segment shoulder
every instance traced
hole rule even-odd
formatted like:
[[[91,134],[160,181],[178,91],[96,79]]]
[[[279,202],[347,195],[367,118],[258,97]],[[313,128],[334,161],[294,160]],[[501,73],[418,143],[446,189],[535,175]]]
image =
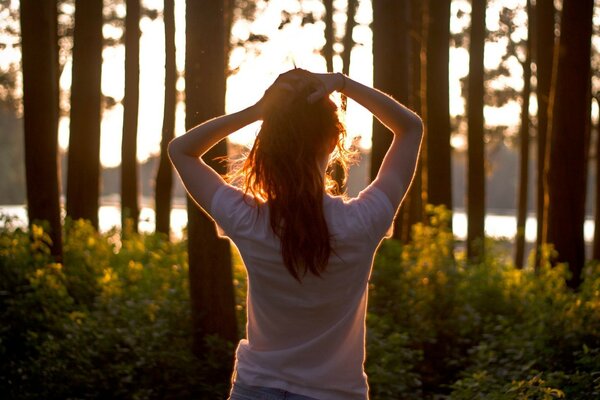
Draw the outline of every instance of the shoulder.
[[[350,216],[359,229],[363,229],[373,241],[379,242],[388,231],[393,221],[394,217],[396,211],[386,194],[375,185],[371,185],[359,193],[357,197],[353,198],[346,202]]]
[[[260,207],[255,198],[245,193],[240,189],[228,184],[224,184],[216,190],[211,201],[210,212],[211,217],[219,224],[227,236],[234,235],[236,231],[246,228],[256,220],[256,216]]]

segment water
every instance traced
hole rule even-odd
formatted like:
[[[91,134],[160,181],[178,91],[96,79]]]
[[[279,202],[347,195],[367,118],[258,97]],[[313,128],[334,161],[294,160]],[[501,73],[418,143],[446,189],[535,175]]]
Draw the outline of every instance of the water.
[[[485,219],[485,228],[486,236],[497,238],[514,239],[516,232],[516,217],[512,215],[488,214]],[[99,210],[99,230],[105,232],[114,227],[119,228],[121,220],[120,207],[113,205],[102,205]],[[183,229],[187,223],[187,212],[185,206],[177,205],[171,210],[171,225],[172,233],[175,238],[181,238]],[[17,218],[16,225],[21,226],[27,225],[27,213],[24,205],[1,205],[0,214],[13,216]],[[453,213],[453,231],[457,240],[465,240],[467,233],[467,217],[463,211],[458,210]],[[141,232],[153,232],[155,227],[155,214],[153,209],[149,207],[142,207],[140,213],[140,221],[138,227]],[[526,221],[525,237],[527,243],[533,243],[536,239],[537,219],[533,216],[529,216]],[[592,219],[587,219],[584,224],[584,240],[589,243],[593,240],[594,230],[594,224]]]

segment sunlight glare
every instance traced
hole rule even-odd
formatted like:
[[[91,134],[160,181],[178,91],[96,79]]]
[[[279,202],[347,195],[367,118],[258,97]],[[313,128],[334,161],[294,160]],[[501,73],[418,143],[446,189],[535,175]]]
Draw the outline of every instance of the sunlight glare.
[[[279,74],[293,67],[295,62],[298,67],[320,72],[325,72],[325,61],[319,52],[324,44],[323,21],[302,25],[301,15],[293,15],[290,23],[278,30],[283,11],[312,13],[318,20],[324,15],[324,6],[320,0],[257,2],[257,14],[254,22],[237,18],[232,27],[232,43],[243,43],[251,33],[265,35],[269,38],[268,43],[248,44],[232,48],[229,67],[235,72],[227,79],[226,112],[238,111],[255,103]],[[161,15],[163,4],[161,0],[144,0],[144,6],[159,11],[159,17],[154,20],[144,17],[139,21],[142,32],[140,40],[140,99],[138,119],[138,158],[141,162],[159,151],[164,99],[164,23]],[[104,95],[114,98],[118,105],[103,111],[101,161],[106,167],[120,164],[120,153],[115,146],[120,143],[122,132],[122,102],[124,87],[124,45],[103,49],[102,90]],[[359,1],[355,17],[357,24],[353,32],[353,38],[356,43],[351,56],[351,78],[372,86],[372,8],[370,0]],[[464,114],[465,110],[461,79],[468,74],[469,49],[450,47],[450,115],[455,116]],[[361,136],[360,146],[369,149],[371,145],[372,118],[369,112],[350,100],[346,120],[349,138]],[[185,0],[175,0],[176,33],[176,61],[179,74],[177,89],[181,92],[185,90],[184,72],[185,60]],[[486,125],[517,123],[520,113],[518,103],[514,103],[499,109],[486,108]],[[454,0],[451,4],[451,31],[456,33],[468,27],[471,6],[467,0]],[[498,29],[498,14],[502,7],[523,7],[525,0],[504,0],[491,3],[486,15],[487,29]],[[485,68],[495,68],[505,50],[506,38],[496,43],[488,42],[485,48]],[[346,0],[335,0],[335,32],[338,39],[344,36],[346,18]],[[508,60],[512,76],[498,81],[494,85],[507,85],[519,90],[522,86],[521,70],[517,60]],[[253,124],[231,135],[231,142],[250,146],[260,125]],[[176,136],[185,133],[185,105],[179,102],[176,107]],[[68,119],[60,123],[60,144],[63,149],[68,145]],[[61,87],[70,87],[70,59],[61,78]],[[103,29],[106,37],[118,36],[117,30],[106,25]],[[342,65],[341,56],[337,53],[334,57],[334,70],[340,72]],[[526,35],[526,27],[519,27],[514,36]],[[518,14],[519,22],[524,24],[527,18]],[[126,11],[123,5],[117,12],[124,15]],[[461,18],[456,18],[459,10],[466,14]],[[335,50],[343,50],[339,42]]]
[[[257,102],[270,84],[282,73],[296,66],[313,71],[322,72],[326,70],[324,58],[320,55],[320,48],[324,45],[323,24],[319,23],[301,26],[301,17],[294,16],[290,24],[278,31],[279,17],[283,10],[298,11],[299,7],[295,1],[269,3],[262,15],[258,16],[253,25],[245,21],[235,23],[233,32],[243,38],[251,31],[266,34],[270,37],[268,44],[260,47],[260,53],[256,55],[246,48],[233,49],[229,67],[240,69],[230,76],[227,83],[226,112],[234,112],[240,110]],[[372,75],[371,32],[357,28],[354,32],[357,41],[365,45],[356,46],[352,54],[351,75],[366,84],[372,84]],[[361,144],[370,147],[370,136],[371,124],[370,114],[365,121],[365,114],[357,109],[356,105],[349,105],[349,115],[353,116],[347,122],[350,127],[349,136],[361,135],[362,139]],[[228,137],[232,142],[250,146],[257,132],[259,124],[251,124]],[[303,12],[313,12],[318,15],[323,13],[322,3],[315,1],[305,1],[302,5]],[[368,20],[369,16],[365,12],[362,6],[357,11],[357,19]],[[341,70],[341,59],[336,56],[335,65]],[[239,23],[240,27],[235,26]]]

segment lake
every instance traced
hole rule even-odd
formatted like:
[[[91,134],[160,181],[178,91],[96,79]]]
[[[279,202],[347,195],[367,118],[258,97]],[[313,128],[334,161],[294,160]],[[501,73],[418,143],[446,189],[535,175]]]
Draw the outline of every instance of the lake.
[[[485,217],[485,231],[487,236],[498,238],[514,239],[516,231],[516,216],[508,214],[507,215],[490,213]],[[104,232],[114,227],[120,227],[120,206],[113,204],[105,204],[99,208],[99,229]],[[174,206],[171,212],[171,228],[175,238],[181,238],[182,230],[187,224],[187,212],[185,207],[180,204]],[[453,230],[457,240],[462,241],[466,239],[467,229],[467,218],[464,210],[455,210],[453,216]],[[25,226],[27,222],[27,215],[25,205],[0,205],[0,213],[18,218],[18,226]],[[139,228],[140,232],[152,232],[155,227],[155,217],[154,210],[149,207],[141,207]],[[530,243],[534,242],[536,238],[537,221],[534,216],[528,216],[526,223],[526,241]],[[589,218],[584,223],[584,240],[589,243],[593,240],[594,230],[593,219]]]

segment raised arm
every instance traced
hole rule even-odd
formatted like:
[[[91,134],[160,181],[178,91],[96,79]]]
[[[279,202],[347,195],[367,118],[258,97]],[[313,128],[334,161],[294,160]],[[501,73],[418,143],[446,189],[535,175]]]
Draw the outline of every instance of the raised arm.
[[[392,143],[385,156],[376,178],[372,184],[376,186],[386,194],[395,208],[397,208],[409,187],[414,175],[421,144],[423,128],[421,118],[391,97],[376,89],[361,84],[339,73],[328,73],[326,74],[313,74],[323,82],[322,88],[309,96],[308,101],[315,101],[320,97],[336,90],[353,99],[366,108],[394,134]]]
[[[208,211],[214,194],[219,187],[225,183],[219,174],[206,164],[200,157],[212,147],[231,133],[261,118],[260,104],[257,104],[238,112],[218,117],[207,121],[193,128],[183,135],[176,138],[169,143],[168,149],[170,158],[186,189],[191,196],[203,209]]]
[[[423,126],[420,117],[391,97],[373,88],[368,87],[338,73],[338,81],[342,82],[338,87],[340,91],[366,108],[383,124],[394,134],[392,142],[384,158],[377,175],[374,184],[387,195],[393,206],[397,208],[412,182],[420,149],[422,138]]]

